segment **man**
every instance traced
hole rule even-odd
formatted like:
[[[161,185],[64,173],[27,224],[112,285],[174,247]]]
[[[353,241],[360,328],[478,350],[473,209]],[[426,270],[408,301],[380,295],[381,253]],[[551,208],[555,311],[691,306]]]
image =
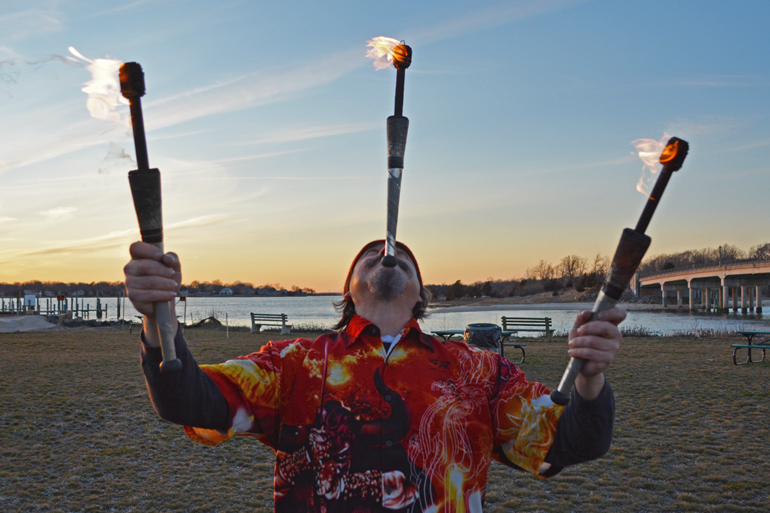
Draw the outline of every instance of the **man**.
[[[240,434],[254,437],[276,450],[275,482],[275,510],[290,512],[357,512],[380,511],[425,512],[481,511],[491,459],[544,478],[554,475],[566,466],[599,457],[610,448],[614,411],[613,395],[603,375],[618,350],[621,336],[617,328],[626,312],[616,308],[602,313],[599,321],[589,322],[590,312],[580,313],[570,333],[568,355],[587,359],[566,409],[552,403],[543,384],[527,382],[521,370],[496,353],[469,348],[464,342],[442,342],[422,332],[416,320],[424,315],[427,297],[415,257],[405,245],[398,243],[397,267],[382,266],[383,240],[365,245],[354,260],[345,283],[343,313],[338,332],[323,335],[314,341],[303,339],[268,343],[259,352],[217,365],[199,367],[190,354],[175,321],[177,354],[184,364],[181,373],[164,375],[159,372],[161,357],[151,303],[174,300],[181,282],[181,267],[177,257],[140,242],[130,246],[132,259],[125,267],[127,293],[137,310],[144,314],[142,363],[152,402],[160,417],[183,425],[189,438],[213,446]]]

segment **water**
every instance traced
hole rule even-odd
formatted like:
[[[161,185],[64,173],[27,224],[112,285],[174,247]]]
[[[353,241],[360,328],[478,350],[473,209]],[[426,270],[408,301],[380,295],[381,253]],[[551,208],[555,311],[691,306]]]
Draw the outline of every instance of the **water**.
[[[189,324],[213,315],[223,322],[226,314],[230,326],[250,326],[250,312],[274,314],[286,313],[292,325],[309,325],[329,327],[340,319],[332,303],[341,300],[341,296],[305,296],[300,297],[191,297],[187,299],[185,320]],[[476,311],[434,310],[420,323],[425,331],[453,329],[464,329],[467,324],[479,322],[501,324],[500,316],[551,317],[555,331],[567,332],[573,323],[576,313],[586,305],[554,304],[536,305],[503,305],[495,307],[501,309]],[[695,313],[651,312],[629,311],[623,326],[630,327],[638,326],[659,334],[672,334],[677,332],[700,330],[733,331],[745,329],[770,330],[770,316],[733,314],[723,315]],[[117,300],[113,298],[102,298],[101,303],[108,306],[107,319],[115,320]],[[137,320],[139,315],[127,299],[123,318]],[[185,313],[185,302],[176,302],[177,314],[181,321]],[[80,305],[87,304],[94,310],[96,302],[94,298],[78,299]]]

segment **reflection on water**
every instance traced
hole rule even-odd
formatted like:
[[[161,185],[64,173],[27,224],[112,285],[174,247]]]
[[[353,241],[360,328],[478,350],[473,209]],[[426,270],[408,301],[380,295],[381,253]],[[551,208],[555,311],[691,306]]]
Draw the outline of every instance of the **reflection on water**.
[[[186,301],[186,323],[192,323],[213,315],[224,322],[226,316],[231,325],[249,326],[251,312],[275,314],[287,313],[290,325],[302,325],[331,326],[340,319],[332,303],[341,300],[341,296],[307,296],[303,297],[275,297],[271,298],[249,297],[222,298],[192,297]],[[630,311],[624,325],[629,327],[640,326],[649,331],[664,334],[686,331],[712,330],[769,329],[768,318],[757,315],[730,314],[726,315],[661,312],[638,312]],[[500,316],[551,317],[555,331],[568,331],[574,321],[577,310],[549,310],[545,303],[540,310],[533,310],[530,304],[527,310],[517,310],[515,305],[511,305],[510,309],[468,312],[443,312],[439,309],[431,311],[430,316],[421,322],[424,330],[463,329],[467,324],[480,322],[500,324]],[[115,319],[117,302],[114,297],[100,301],[108,306],[108,319]],[[127,300],[123,318],[133,318],[138,314]],[[177,302],[177,314],[181,321],[185,313],[185,302]],[[85,304],[95,307],[95,299],[84,299]]]

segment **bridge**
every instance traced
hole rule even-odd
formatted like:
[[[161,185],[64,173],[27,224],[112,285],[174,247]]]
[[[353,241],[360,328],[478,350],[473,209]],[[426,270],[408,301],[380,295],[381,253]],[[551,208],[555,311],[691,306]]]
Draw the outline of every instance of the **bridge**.
[[[727,312],[732,304],[733,311],[762,313],[762,288],[770,285],[770,260],[734,262],[720,265],[694,266],[687,268],[679,268],[636,276],[634,282],[637,295],[662,296],[662,303],[665,308],[675,298],[677,306],[682,307],[684,299],[687,298],[690,310],[702,309]]]

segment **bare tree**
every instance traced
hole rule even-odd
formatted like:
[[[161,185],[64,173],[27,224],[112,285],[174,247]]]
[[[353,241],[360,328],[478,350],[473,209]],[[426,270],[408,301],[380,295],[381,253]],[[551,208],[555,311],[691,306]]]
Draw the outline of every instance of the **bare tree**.
[[[567,279],[569,283],[573,282],[575,277],[581,275],[586,272],[587,266],[587,259],[576,255],[564,256],[558,266],[558,269],[563,279]]]
[[[528,278],[532,278],[542,280],[550,280],[554,278],[556,274],[556,270],[553,265],[545,260],[541,260],[534,268],[527,269],[526,273]]]

